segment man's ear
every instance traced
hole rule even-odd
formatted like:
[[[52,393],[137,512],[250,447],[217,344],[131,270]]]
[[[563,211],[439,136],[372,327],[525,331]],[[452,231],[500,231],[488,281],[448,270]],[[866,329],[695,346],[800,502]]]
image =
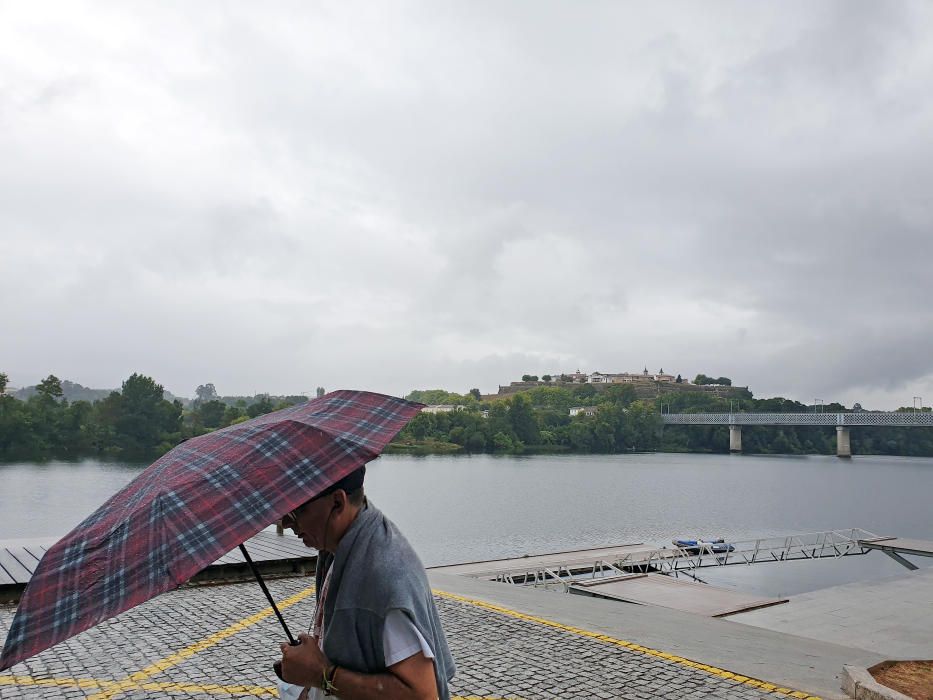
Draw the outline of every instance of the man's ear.
[[[348,503],[347,493],[342,489],[337,489],[333,494],[333,506],[332,506],[334,510],[342,511]]]

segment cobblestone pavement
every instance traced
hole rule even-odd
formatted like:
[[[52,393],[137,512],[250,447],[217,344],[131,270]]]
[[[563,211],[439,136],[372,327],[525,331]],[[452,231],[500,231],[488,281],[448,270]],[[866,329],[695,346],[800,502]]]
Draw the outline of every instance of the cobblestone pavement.
[[[160,697],[178,698],[275,697],[271,666],[284,635],[255,583],[181,589],[163,595],[75,637],[0,674],[0,698],[91,698],[101,700]],[[637,699],[664,698],[744,700],[811,696],[765,684],[625,642],[524,615],[476,601],[439,593],[436,599],[458,671],[450,689],[456,696],[476,698],[612,698]],[[277,601],[283,601],[283,613],[295,633],[301,631],[299,623],[310,621],[314,600],[310,577],[270,580],[269,587]],[[5,638],[15,609],[0,606],[0,637]]]

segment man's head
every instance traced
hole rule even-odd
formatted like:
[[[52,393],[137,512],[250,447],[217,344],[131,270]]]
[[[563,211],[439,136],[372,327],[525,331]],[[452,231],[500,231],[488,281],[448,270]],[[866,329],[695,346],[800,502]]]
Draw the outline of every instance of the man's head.
[[[313,498],[287,514],[283,519],[283,525],[292,529],[303,541],[305,545],[324,551],[333,552],[346,531],[355,519],[365,500],[363,485],[365,465],[332,485]]]

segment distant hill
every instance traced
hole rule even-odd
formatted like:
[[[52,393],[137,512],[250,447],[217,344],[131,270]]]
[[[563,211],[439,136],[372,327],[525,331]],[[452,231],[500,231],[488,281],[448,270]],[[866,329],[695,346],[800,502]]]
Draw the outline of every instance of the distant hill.
[[[78,401],[86,401],[90,403],[105,398],[114,391],[119,391],[119,389],[93,389],[68,380],[62,380],[61,384],[63,392],[63,397],[71,403]],[[37,394],[36,386],[32,385],[19,389],[12,393],[13,397],[24,401]],[[175,400],[175,396],[166,390],[163,395],[166,400],[171,401]],[[188,399],[182,399],[183,403],[187,403]]]
[[[573,390],[589,387],[597,393],[626,386],[633,387],[638,399],[653,399],[660,395],[680,393],[703,393],[726,398],[752,398],[752,392],[746,387],[719,385],[699,385],[690,383],[658,382],[649,379],[626,383],[578,383],[554,381],[549,383],[538,381],[511,382],[508,386],[499,385],[497,394],[483,396],[483,400],[491,400],[542,387],[555,387]]]

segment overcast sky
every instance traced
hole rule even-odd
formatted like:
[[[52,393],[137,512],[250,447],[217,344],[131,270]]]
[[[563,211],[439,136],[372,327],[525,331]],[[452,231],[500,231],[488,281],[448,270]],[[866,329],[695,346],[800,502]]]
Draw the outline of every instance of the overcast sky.
[[[177,395],[191,396],[199,383],[213,382],[221,394],[313,392],[315,387],[368,389],[403,395],[415,387],[491,391],[524,373],[642,370],[727,375],[761,395],[891,408],[933,396],[933,5],[923,1],[716,3],[529,2],[321,3],[150,2],[30,3],[0,0],[0,368],[20,387],[52,374],[96,388],[117,387],[133,371],[149,374]]]

